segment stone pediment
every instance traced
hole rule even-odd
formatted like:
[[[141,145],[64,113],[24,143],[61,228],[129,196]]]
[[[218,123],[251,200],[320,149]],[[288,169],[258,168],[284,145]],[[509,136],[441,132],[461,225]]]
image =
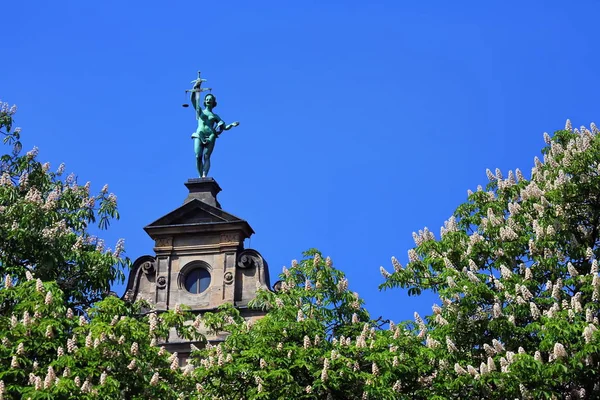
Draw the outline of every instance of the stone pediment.
[[[154,222],[148,225],[148,227],[156,226],[177,225],[181,225],[193,223],[211,223],[234,222],[239,222],[243,220],[218,208],[209,205],[197,199],[192,199],[192,200],[165,215]]]
[[[156,234],[169,233],[165,231],[189,232],[212,231],[217,229],[222,230],[242,230],[248,237],[254,232],[247,222],[219,208],[210,205],[198,199],[191,199],[183,205],[148,225],[144,229],[152,238]]]

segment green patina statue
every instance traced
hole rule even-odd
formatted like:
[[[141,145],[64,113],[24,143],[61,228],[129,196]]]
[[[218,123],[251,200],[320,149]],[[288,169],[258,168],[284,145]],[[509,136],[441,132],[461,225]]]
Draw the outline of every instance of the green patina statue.
[[[194,148],[196,159],[197,170],[200,177],[206,177],[210,168],[210,158],[213,151],[217,137],[223,132],[239,125],[239,122],[234,122],[230,124],[226,124],[213,110],[217,105],[216,97],[210,93],[206,94],[204,98],[204,110],[201,106],[200,97],[201,92],[212,89],[201,87],[202,82],[207,81],[200,78],[200,70],[197,79],[193,81],[194,85],[192,89],[185,91],[191,93],[191,102],[196,112],[196,118],[198,122],[197,130],[191,136],[194,141]]]

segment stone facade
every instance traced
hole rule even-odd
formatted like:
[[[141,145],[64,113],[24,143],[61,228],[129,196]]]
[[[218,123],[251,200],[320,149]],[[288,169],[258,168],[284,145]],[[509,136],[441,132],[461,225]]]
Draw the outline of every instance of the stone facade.
[[[143,299],[152,304],[157,311],[173,309],[177,304],[189,306],[196,313],[211,311],[225,303],[235,304],[246,319],[258,319],[265,313],[247,308],[249,301],[255,297],[257,287],[270,289],[268,264],[256,250],[244,249],[244,240],[255,233],[247,222],[222,210],[216,196],[221,189],[213,178],[190,179],[185,184],[190,191],[183,205],[143,228],[155,242],[153,255],[140,256],[132,266],[124,298],[132,301]],[[165,345],[170,352],[177,351],[183,360],[189,353],[190,343],[181,339],[173,332]],[[206,336],[212,342],[223,340],[223,336]]]

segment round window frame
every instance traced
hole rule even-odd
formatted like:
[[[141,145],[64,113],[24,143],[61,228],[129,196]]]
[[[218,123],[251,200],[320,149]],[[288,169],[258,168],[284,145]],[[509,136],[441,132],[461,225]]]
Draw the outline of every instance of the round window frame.
[[[179,274],[178,279],[178,285],[180,289],[191,295],[199,296],[204,295],[208,292],[211,287],[213,283],[213,279],[212,268],[209,264],[203,261],[198,260],[187,263],[182,269]],[[198,269],[202,269],[208,272],[209,277],[210,281],[206,289],[198,293],[194,293],[188,290],[186,286],[186,280],[189,274]]]

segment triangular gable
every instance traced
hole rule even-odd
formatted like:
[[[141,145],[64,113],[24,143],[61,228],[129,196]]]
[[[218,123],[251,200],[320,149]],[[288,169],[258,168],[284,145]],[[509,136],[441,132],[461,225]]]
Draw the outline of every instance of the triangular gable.
[[[231,214],[203,202],[197,199],[193,199],[150,224],[146,227],[149,228],[163,226],[167,226],[195,224],[210,224],[232,222],[245,222],[245,221]]]

